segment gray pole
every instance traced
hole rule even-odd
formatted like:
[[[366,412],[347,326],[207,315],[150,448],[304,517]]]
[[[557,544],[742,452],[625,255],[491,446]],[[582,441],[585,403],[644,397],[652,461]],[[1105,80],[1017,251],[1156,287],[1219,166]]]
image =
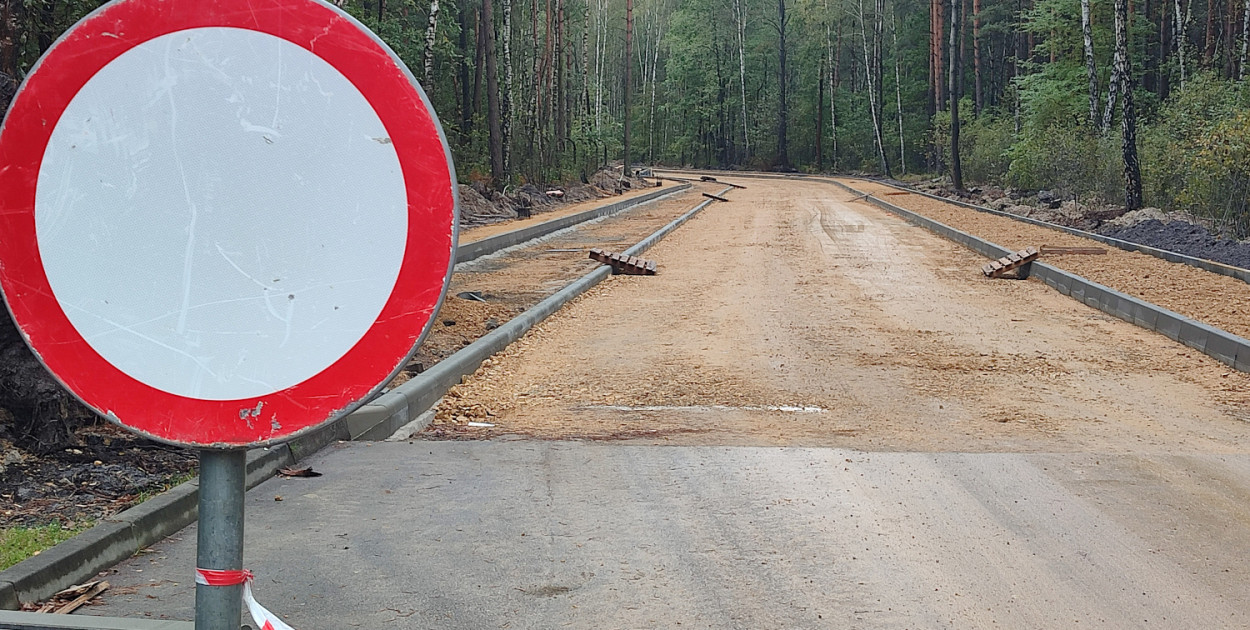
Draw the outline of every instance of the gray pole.
[[[246,463],[246,450],[240,449],[225,451],[200,450],[199,487],[199,519],[197,545],[197,568],[221,570],[242,570],[243,564],[244,502]],[[242,585],[228,586],[211,586],[196,584],[195,630],[239,630],[241,625],[242,601]]]

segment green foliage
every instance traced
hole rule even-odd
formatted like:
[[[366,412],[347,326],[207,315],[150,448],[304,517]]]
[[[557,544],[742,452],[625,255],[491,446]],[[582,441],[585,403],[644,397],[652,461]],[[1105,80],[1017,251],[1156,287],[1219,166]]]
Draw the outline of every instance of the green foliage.
[[[1250,88],[1245,83],[1222,80],[1209,74],[1201,74],[1191,78],[1184,89],[1176,91],[1159,109],[1156,120],[1146,127],[1139,137],[1145,202],[1149,205],[1185,211],[1208,218],[1242,236],[1247,235],[1245,199],[1247,192],[1244,176],[1247,161],[1245,119],[1247,109],[1250,105]]]
[[[1016,139],[1012,118],[994,113],[988,113],[978,118],[973,118],[962,125],[960,138],[963,173],[967,181],[981,183],[992,183],[1000,179],[1002,174],[1007,172],[1011,164],[1010,151]]]
[[[75,523],[68,526],[56,523],[35,527],[14,527],[0,530],[0,570],[3,570],[42,551],[71,538],[92,526],[92,523]]]

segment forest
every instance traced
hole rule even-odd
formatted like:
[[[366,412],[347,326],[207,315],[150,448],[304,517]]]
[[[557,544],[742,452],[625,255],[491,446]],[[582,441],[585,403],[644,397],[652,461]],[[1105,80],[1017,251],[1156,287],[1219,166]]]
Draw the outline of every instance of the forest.
[[[978,186],[994,186],[1117,205],[1129,210],[1146,206],[1184,213],[1232,239],[1250,237],[1250,90],[1247,79],[1249,0],[553,0],[336,0],[339,6],[379,34],[408,65],[429,95],[447,133],[462,182],[508,192],[524,185],[572,182],[609,165],[664,165],[784,171],[861,173],[914,181],[941,178],[955,192]],[[0,0],[0,104],[6,106],[27,71],[64,30],[100,4],[94,0]],[[35,407],[9,411],[33,419],[74,415],[72,402],[39,372],[6,316],[0,320],[0,384]]]
[[[993,184],[1186,212],[1208,219],[1231,237],[1250,235],[1246,203],[1250,182],[1250,91],[1246,87],[1250,2],[1233,0],[733,0],[335,0],[381,36],[418,76],[446,127],[462,180],[485,182],[497,188],[578,178],[610,162],[772,170],[863,172],[896,177],[943,174],[956,185]],[[28,69],[61,32],[99,4],[93,0],[4,0],[0,22],[0,97],[7,101]]]

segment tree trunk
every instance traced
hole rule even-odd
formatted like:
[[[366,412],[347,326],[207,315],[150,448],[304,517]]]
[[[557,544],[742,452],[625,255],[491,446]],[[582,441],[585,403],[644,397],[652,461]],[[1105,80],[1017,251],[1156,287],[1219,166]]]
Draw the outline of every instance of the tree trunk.
[[[1119,73],[1123,66],[1121,56],[1122,54],[1118,47],[1113,51],[1113,64],[1111,74],[1109,78],[1107,97],[1104,106],[1102,119],[1099,129],[1103,134],[1109,131],[1113,120],[1113,116],[1122,83]]]
[[[655,24],[656,28],[650,73],[650,105],[648,119],[648,159],[651,163],[655,162],[654,146],[655,138],[654,130],[656,109],[657,87],[657,71],[659,54],[663,31],[662,22],[657,16]],[[720,60],[718,56],[717,63],[718,78],[720,73]]]
[[[875,72],[874,58],[870,50],[867,24],[863,6],[863,0],[858,1],[858,14],[861,30],[861,36],[863,52],[865,63],[865,75],[869,100],[869,108],[872,121],[875,145],[882,167],[883,173],[888,177],[892,177],[884,146],[883,133],[880,109],[880,101],[878,89],[878,82],[874,76]]]
[[[501,189],[508,182],[503,159],[503,146],[500,115],[500,102],[496,46],[493,17],[493,0],[482,0],[482,25],[486,64],[488,139],[492,178],[496,188]]]
[[[818,93],[816,126],[815,147],[816,168],[818,172],[824,171],[823,156],[824,98],[825,91],[824,86],[826,67],[826,58],[822,56],[819,65],[817,80]]]
[[[437,17],[439,9],[439,0],[431,0],[430,4],[424,54],[424,68],[423,87],[427,92],[431,90],[433,85],[434,55],[434,47],[436,39],[436,31]]]
[[[469,18],[471,11],[466,1],[459,8],[460,31],[459,36],[460,61],[459,68],[459,79],[461,91],[461,128],[462,142],[467,143],[472,130],[473,108],[471,89],[469,78],[469,66],[470,56],[468,46],[468,35],[470,31]]]
[[[899,165],[901,174],[907,174],[905,154],[904,115],[901,96],[901,77],[900,60],[901,52],[898,45],[897,26],[894,12],[891,7],[891,29],[893,41],[894,63],[894,70],[896,82],[896,101],[900,159]]]
[[[1181,0],[1174,0],[1175,32],[1174,36],[1178,61],[1179,83],[1181,89],[1185,89],[1187,78],[1187,69],[1186,65],[1187,57],[1187,33],[1192,14],[1192,0],[1187,0],[1185,10],[1182,15]]]
[[[630,151],[631,119],[632,75],[633,4],[633,0],[626,0],[625,58],[625,70],[623,104],[624,102],[623,131],[623,174],[628,176],[631,171],[632,165]]]
[[[834,41],[833,46],[830,77],[830,116],[831,138],[831,159],[832,165],[836,169],[839,163],[836,96],[839,85],[842,45],[841,47],[842,22],[838,21],[837,38]]]
[[[982,113],[984,106],[982,77],[981,46],[981,0],[973,0],[973,38],[974,84],[974,112],[978,117]]]
[[[1098,107],[1098,81],[1092,39],[1092,29],[1090,12],[1090,0],[1081,0],[1081,10],[1082,28],[1089,93],[1089,120],[1091,127],[1099,128]]]
[[[581,50],[582,92],[581,101],[583,106],[582,115],[582,128],[585,132],[591,108],[589,75],[589,33],[591,25],[590,14],[590,2],[587,0],[584,6],[583,14],[584,22],[582,33]]]
[[[1244,7],[1241,10],[1241,62],[1238,66],[1238,80],[1246,81],[1246,63],[1250,49],[1250,0],[1240,0]]]
[[[564,0],[556,0],[555,15],[556,21],[555,36],[553,49],[554,77],[553,102],[554,106],[556,137],[557,135],[556,146],[558,150],[563,140],[567,138],[566,129],[565,108],[566,92],[565,87],[566,77],[564,59]]]
[[[503,165],[505,173],[511,173],[512,165],[511,145],[513,121],[515,116],[514,105],[514,69],[511,50],[512,14],[512,0],[501,0],[503,11],[503,34],[502,38],[504,62],[504,75],[505,79],[504,88],[501,95],[502,104],[501,138],[503,154]]]
[[[480,111],[481,103],[481,89],[484,70],[486,49],[485,28],[483,13],[483,8],[479,8],[476,13],[476,42],[474,75],[472,93],[472,110],[475,116]]]
[[[788,121],[788,86],[786,32],[787,21],[786,12],[786,0],[778,0],[778,21],[777,25],[779,37],[779,93],[778,130],[778,166],[783,169],[788,169],[789,165],[787,131]]]
[[[1136,145],[1136,119],[1132,89],[1131,61],[1128,49],[1128,0],[1115,0],[1115,36],[1117,72],[1119,76],[1122,106],[1122,149],[1124,165],[1125,205],[1130,210],[1139,209],[1142,205],[1142,185]]]
[[[746,14],[743,0],[734,0],[733,8],[735,12],[739,59],[739,72],[742,102],[742,122],[745,157],[751,157],[750,144],[747,100],[745,62],[745,42]]]
[[[951,5],[951,12],[949,46],[949,82],[950,128],[950,141],[951,173],[953,185],[957,191],[963,191],[964,187],[959,149],[959,135],[960,131],[959,110],[960,86],[962,70],[958,58],[958,36],[960,21],[958,0],[952,0]]]
[[[945,35],[946,31],[945,16],[946,9],[945,5],[947,1],[955,2],[959,0],[935,0],[936,14],[936,33],[937,37],[934,44],[936,58],[935,63],[935,92],[937,96],[937,111],[946,109],[946,96],[947,90],[943,89],[941,77],[946,73],[946,56]]]
[[[1211,67],[1215,50],[1215,25],[1216,5],[1215,0],[1207,0],[1206,28],[1204,52],[1204,63],[1207,68]]]

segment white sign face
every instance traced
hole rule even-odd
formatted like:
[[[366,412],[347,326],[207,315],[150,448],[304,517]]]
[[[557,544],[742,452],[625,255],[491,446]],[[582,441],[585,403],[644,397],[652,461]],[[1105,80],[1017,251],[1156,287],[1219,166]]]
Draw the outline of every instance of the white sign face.
[[[38,176],[35,209],[38,244],[54,296],[81,337],[108,362],[140,382],[172,394],[206,400],[232,400],[266,395],[302,382],[337,361],[367,332],[390,296],[402,262],[408,227],[407,202],[399,160],[383,123],[363,95],[338,70],[308,50],[264,32],[214,27],[179,31],[151,39],[121,54],[96,73],[73,98],[53,130]]]
[[[378,393],[402,369],[431,327],[450,281],[457,236],[456,179],[447,144],[429,101],[397,55],[350,15],[323,0],[112,0],[78,22],[48,49],[20,87],[0,130],[0,292],[26,342],[63,385],[98,413],[134,431],[169,443],[204,448],[239,448],[290,439],[345,415]]]

